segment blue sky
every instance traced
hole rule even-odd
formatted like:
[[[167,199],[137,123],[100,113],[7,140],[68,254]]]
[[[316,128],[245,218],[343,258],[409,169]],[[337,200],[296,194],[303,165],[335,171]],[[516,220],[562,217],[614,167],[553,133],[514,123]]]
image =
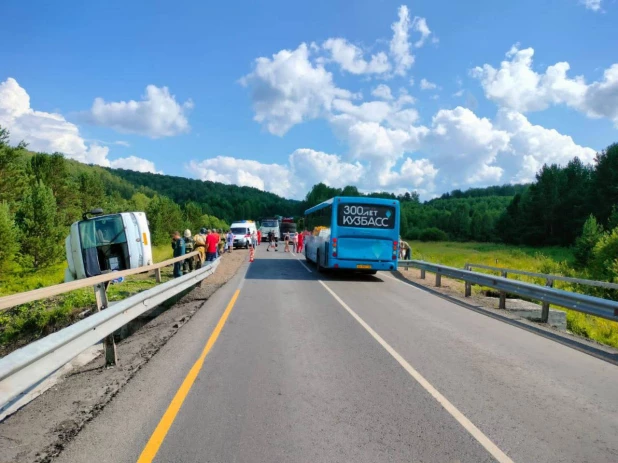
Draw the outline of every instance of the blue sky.
[[[24,138],[34,150],[57,151],[84,162],[254,186],[291,197],[301,197],[318,180],[339,187],[351,182],[364,190],[419,191],[424,199],[452,189],[530,180],[543,162],[565,163],[575,155],[591,162],[595,153],[618,139],[618,42],[614,31],[618,6],[615,0],[488,1],[462,2],[435,0],[410,3],[385,1],[241,2],[68,2],[7,1],[3,2],[0,59],[0,125],[10,128],[15,143]]]

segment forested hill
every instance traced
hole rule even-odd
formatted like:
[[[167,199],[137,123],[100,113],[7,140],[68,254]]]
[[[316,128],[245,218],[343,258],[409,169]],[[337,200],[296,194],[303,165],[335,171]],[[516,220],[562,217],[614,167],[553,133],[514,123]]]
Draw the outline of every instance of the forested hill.
[[[240,219],[249,218],[257,218],[275,215],[293,216],[301,214],[300,202],[282,198],[274,194],[250,187],[242,187],[220,183],[159,174],[144,173],[121,169],[106,169],[111,173],[138,188],[143,187],[156,192],[169,198],[180,205],[192,202],[200,205],[205,213],[221,218],[229,222]]]

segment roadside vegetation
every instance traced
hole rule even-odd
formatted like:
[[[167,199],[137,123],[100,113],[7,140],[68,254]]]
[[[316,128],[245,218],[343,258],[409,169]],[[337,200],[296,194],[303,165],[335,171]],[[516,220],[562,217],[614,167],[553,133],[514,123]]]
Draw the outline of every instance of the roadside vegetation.
[[[412,258],[464,269],[466,263],[482,264],[491,266],[515,269],[531,272],[586,278],[590,277],[587,272],[576,271],[577,254],[582,251],[576,247],[572,249],[563,247],[540,247],[518,246],[489,243],[432,242],[408,241],[412,248]],[[567,312],[567,329],[577,335],[618,348],[618,323],[558,307],[552,306],[552,308]],[[555,287],[560,289],[605,297],[616,300],[617,292],[562,282],[555,282]],[[526,276],[510,275],[510,278],[544,285],[544,281]],[[605,249],[606,244],[597,247],[598,253]],[[604,241],[611,241],[612,234],[607,234]],[[613,255],[618,259],[618,250]],[[475,291],[482,291],[482,288],[474,288]],[[477,269],[474,271],[492,272]]]

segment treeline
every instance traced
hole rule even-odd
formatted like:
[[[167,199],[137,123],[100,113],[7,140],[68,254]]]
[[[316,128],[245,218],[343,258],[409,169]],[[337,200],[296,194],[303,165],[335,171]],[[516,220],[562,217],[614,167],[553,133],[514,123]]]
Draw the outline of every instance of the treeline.
[[[385,192],[379,192],[362,195],[355,186],[347,186],[341,189],[329,187],[321,183],[312,188],[302,203],[303,210],[335,196],[364,196],[397,199],[401,202],[401,235],[407,239],[420,239],[426,241],[437,241],[452,240],[499,241],[495,228],[496,223],[510,202],[513,195],[526,189],[526,185],[508,185],[469,190],[465,192],[458,190],[445,194],[440,198],[421,203],[416,192],[399,195]]]
[[[603,228],[612,229],[618,225],[618,144],[614,144],[597,154],[593,165],[585,165],[576,157],[564,167],[556,165],[544,165],[536,176],[536,180],[525,192],[515,195],[496,225],[498,235],[505,242],[514,244],[567,246],[573,244],[582,231],[585,222],[592,214]]]
[[[213,215],[211,210],[203,204],[188,201],[181,205],[149,188],[133,185],[128,181],[103,168],[85,165],[65,158],[60,154],[33,153],[27,150],[27,144],[23,142],[16,147],[8,146],[9,134],[7,130],[0,127],[0,273],[43,268],[64,260],[64,239],[68,234],[70,224],[81,219],[83,212],[100,207],[107,213],[138,210],[147,212],[153,243],[161,244],[168,243],[171,231],[189,228],[194,231],[200,227],[217,228],[227,228],[226,222]]]
[[[127,181],[132,185],[147,188],[171,199],[179,204],[194,203],[199,205],[207,214],[219,217],[230,223],[236,220],[253,219],[277,215],[290,216],[296,216],[301,214],[300,202],[283,198],[271,193],[265,192],[256,188],[239,186],[187,178],[117,169],[111,170],[116,176]]]

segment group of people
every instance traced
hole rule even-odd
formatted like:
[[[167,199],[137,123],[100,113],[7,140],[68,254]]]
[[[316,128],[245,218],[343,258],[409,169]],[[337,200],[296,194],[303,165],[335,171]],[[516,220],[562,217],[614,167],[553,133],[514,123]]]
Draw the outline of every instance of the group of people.
[[[300,253],[303,250],[304,238],[305,233],[292,233],[286,232],[283,236],[284,248],[284,252],[291,252],[290,245],[292,248],[292,252]],[[278,244],[279,238],[275,233],[271,231],[267,236],[269,244],[267,248],[267,252],[274,248],[274,251],[278,251]]]
[[[193,258],[189,258],[182,262],[176,262],[174,265],[174,277],[179,277],[201,267],[206,262],[213,261],[226,252],[232,252],[234,240],[234,236],[230,229],[226,234],[222,230],[201,228],[199,233],[192,237],[190,229],[185,230],[182,237],[179,231],[172,233],[172,248],[174,257],[179,257],[197,250],[198,255]]]

